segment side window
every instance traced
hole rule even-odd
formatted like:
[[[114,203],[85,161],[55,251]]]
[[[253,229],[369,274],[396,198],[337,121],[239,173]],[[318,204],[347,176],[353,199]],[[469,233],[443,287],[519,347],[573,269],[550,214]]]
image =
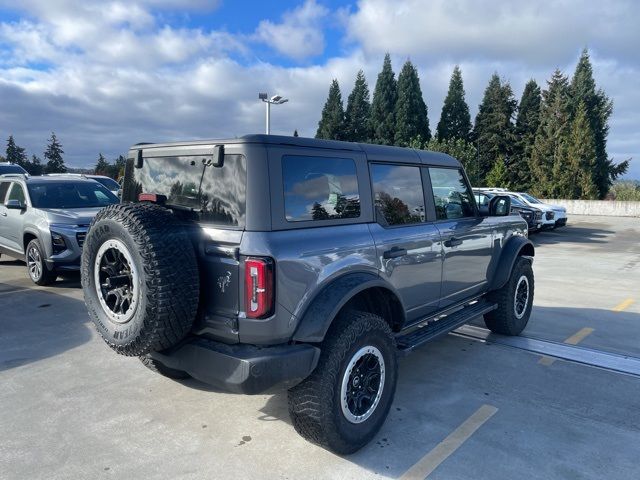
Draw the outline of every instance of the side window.
[[[480,207],[485,207],[489,205],[489,197],[481,193],[477,193],[475,194],[476,204]]]
[[[371,175],[375,200],[376,216],[379,222],[389,226],[419,223],[425,221],[424,198],[420,167],[393,165],[371,164]]]
[[[3,182],[1,183],[0,184],[0,205],[4,205],[7,192],[10,185],[10,182]]]
[[[465,181],[461,171],[457,169],[431,167],[429,170],[434,198],[437,219],[455,219],[475,216],[472,192]]]
[[[290,222],[303,221],[353,218],[360,217],[360,201],[355,163],[352,159],[303,156],[282,156],[282,165],[284,192],[285,219]]]
[[[13,183],[13,185],[8,196],[7,201],[10,200],[16,200],[20,201],[22,205],[26,204],[26,200],[25,196],[24,191],[21,185],[17,183]]]

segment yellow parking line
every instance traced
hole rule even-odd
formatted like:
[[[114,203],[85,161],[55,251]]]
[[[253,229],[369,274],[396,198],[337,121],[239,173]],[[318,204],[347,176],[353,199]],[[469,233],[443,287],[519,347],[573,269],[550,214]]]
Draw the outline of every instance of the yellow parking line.
[[[576,345],[589,335],[595,330],[589,327],[585,327],[580,330],[566,339],[564,343],[571,345]],[[550,366],[555,362],[556,358],[544,355],[539,359],[538,363],[546,366]]]
[[[628,298],[613,308],[612,311],[616,312],[620,312],[625,310],[635,302],[636,301],[632,298]]]
[[[399,480],[423,480],[429,475],[445,460],[452,454],[479,428],[497,412],[497,408],[490,405],[483,405],[455,430],[414,465],[401,476]]]

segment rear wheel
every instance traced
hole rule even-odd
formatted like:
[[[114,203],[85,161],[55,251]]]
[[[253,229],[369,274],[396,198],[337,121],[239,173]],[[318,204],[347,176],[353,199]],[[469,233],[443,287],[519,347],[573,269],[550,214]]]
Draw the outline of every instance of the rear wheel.
[[[389,326],[380,316],[364,312],[349,311],[340,315],[331,327],[321,347],[321,357],[315,370],[307,379],[289,391],[289,410],[295,430],[306,439],[340,454],[353,453],[368,443],[380,429],[386,418],[395,393],[397,377],[396,343]]]
[[[534,278],[530,260],[524,257],[518,257],[513,267],[509,280],[501,289],[489,293],[488,299],[498,304],[496,309],[484,315],[485,324],[492,332],[509,336],[519,335],[527,325],[531,312],[534,293]]]
[[[44,260],[45,258],[44,251],[38,239],[33,239],[28,243],[25,256],[29,275],[32,281],[36,284],[42,286],[48,285],[56,281],[57,275],[54,270],[49,268]]]

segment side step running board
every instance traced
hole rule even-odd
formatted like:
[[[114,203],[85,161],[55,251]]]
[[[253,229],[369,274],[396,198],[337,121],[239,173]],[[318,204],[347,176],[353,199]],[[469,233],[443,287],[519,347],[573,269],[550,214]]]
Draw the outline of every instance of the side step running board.
[[[408,353],[420,346],[467,323],[476,318],[497,308],[497,305],[484,300],[481,300],[476,303],[462,308],[461,309],[438,320],[433,320],[422,326],[418,327],[403,335],[396,336],[396,340],[398,348],[401,352]]]

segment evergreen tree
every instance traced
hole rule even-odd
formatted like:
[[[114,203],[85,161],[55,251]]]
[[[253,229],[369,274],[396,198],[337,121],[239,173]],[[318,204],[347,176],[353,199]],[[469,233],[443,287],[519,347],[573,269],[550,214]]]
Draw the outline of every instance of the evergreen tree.
[[[97,163],[95,167],[95,174],[99,174],[103,175],[107,174],[108,171],[110,166],[108,162],[106,160],[102,153],[99,153],[99,157]]]
[[[344,124],[344,111],[342,97],[337,79],[334,79],[331,84],[326,102],[323,109],[321,119],[318,124],[316,138],[340,140],[343,138]]]
[[[370,116],[371,106],[369,102],[369,89],[363,72],[361,69],[357,74],[354,87],[348,98],[345,116],[345,126],[344,139],[353,142],[366,142],[371,138],[370,127]]]
[[[32,155],[32,159],[26,163],[28,164],[24,167],[30,175],[37,176],[42,175],[44,171],[43,164],[42,166],[40,158],[35,155]]]
[[[530,159],[536,133],[540,124],[541,90],[535,80],[531,79],[527,83],[524,89],[519,105],[515,126],[515,133],[516,137],[512,162],[508,171],[509,182],[514,190],[521,191],[529,190],[534,179],[531,174]]]
[[[491,78],[486,90],[476,118],[472,137],[478,151],[478,185],[482,185],[488,173],[493,167],[498,158],[503,158],[509,165],[513,151],[514,135],[514,127],[512,121],[517,105],[510,84],[506,82],[502,84],[496,72]]]
[[[12,135],[10,135],[7,141],[6,156],[6,162],[13,163],[19,165],[24,168],[27,163],[27,157],[24,148],[17,146]]]
[[[394,145],[395,125],[395,108],[397,100],[397,84],[390,60],[390,56],[387,52],[384,59],[382,71],[378,74],[371,107],[370,124],[369,128],[372,135],[372,142],[377,144],[390,145]]]
[[[447,140],[453,138],[459,138],[465,140],[469,140],[470,133],[472,128],[469,108],[465,100],[465,92],[460,68],[456,65],[452,74],[447,95],[445,99],[441,114],[440,120],[437,126],[437,137],[441,140]]]
[[[567,149],[567,162],[568,172],[565,176],[569,181],[562,183],[563,190],[559,191],[559,197],[572,199],[595,199],[600,194],[594,181],[594,168],[597,158],[595,139],[589,120],[585,103],[580,102],[573,121]]]
[[[612,102],[602,89],[596,89],[596,84],[593,75],[593,71],[588,52],[585,48],[581,55],[571,82],[572,112],[575,117],[580,103],[584,103],[588,120],[593,133],[596,152],[596,159],[593,172],[593,177],[598,191],[598,195],[601,199],[605,197],[615,179],[620,175],[624,174],[628,168],[630,162],[626,161],[616,165],[607,157],[606,144],[609,129],[608,120],[613,110]]]
[[[568,79],[557,69],[548,83],[548,87],[543,93],[543,98],[540,115],[540,124],[535,139],[531,155],[531,171],[535,180],[532,184],[531,188],[534,193],[540,196],[550,198],[557,198],[558,192],[565,187],[561,186],[572,180],[565,177],[569,174],[566,168],[567,146],[570,133],[570,97]]]
[[[499,157],[494,163],[492,169],[488,173],[485,180],[485,184],[489,187],[510,188],[508,171],[503,158]]]
[[[407,61],[404,65],[398,78],[398,95],[395,112],[396,122],[394,144],[401,146],[408,146],[415,137],[421,137],[423,141],[429,141],[431,136],[427,111],[427,107],[423,99],[417,70],[411,62]]]
[[[66,173],[67,169],[62,156],[64,152],[61,145],[53,131],[43,157],[47,160],[47,162],[44,169],[46,173]]]
[[[293,135],[295,137],[299,137],[299,135],[297,129],[295,129]]]

